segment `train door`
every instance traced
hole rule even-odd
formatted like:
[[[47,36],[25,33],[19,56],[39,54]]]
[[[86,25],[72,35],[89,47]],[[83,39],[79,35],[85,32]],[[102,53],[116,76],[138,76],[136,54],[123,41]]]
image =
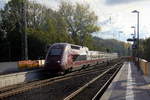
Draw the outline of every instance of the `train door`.
[[[72,68],[73,66],[73,59],[72,61],[73,58],[71,49],[67,47],[67,48],[66,52],[67,50],[66,55],[67,58],[66,61],[67,62],[66,65],[67,69],[66,67],[67,70]]]
[[[69,59],[67,59],[68,65],[69,68],[73,67],[73,55],[70,53],[69,53],[67,58]]]

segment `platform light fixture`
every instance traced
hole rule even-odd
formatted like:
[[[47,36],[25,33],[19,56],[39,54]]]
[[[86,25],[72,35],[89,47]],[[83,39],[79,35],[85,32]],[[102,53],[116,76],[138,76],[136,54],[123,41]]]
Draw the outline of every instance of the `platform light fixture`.
[[[140,12],[136,10],[133,10],[132,13],[136,13],[137,15],[137,51],[138,63],[138,68],[139,66],[139,14]]]

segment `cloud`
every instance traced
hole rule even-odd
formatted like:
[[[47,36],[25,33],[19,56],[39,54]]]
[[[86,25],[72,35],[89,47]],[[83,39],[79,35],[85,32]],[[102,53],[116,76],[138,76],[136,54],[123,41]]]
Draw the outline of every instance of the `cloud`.
[[[5,1],[3,0],[1,1],[0,2],[0,9],[4,7],[5,3]]]
[[[30,0],[28,1],[33,1],[37,3],[39,3],[49,8],[51,8],[55,10],[59,9],[58,8],[59,2],[61,0]]]
[[[111,16],[109,19],[105,19],[104,21],[98,23],[99,26],[103,26],[111,23]]]
[[[135,2],[140,1],[146,1],[144,0],[105,0],[105,2],[107,5],[111,5],[124,4]]]

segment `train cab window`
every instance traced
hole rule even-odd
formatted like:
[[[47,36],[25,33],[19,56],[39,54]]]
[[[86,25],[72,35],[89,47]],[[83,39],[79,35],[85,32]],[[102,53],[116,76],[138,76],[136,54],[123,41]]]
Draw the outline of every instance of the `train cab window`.
[[[71,49],[75,49],[80,50],[80,47],[72,45],[71,44]]]
[[[62,49],[58,48],[52,48],[50,52],[50,55],[55,56],[61,55],[62,53]]]

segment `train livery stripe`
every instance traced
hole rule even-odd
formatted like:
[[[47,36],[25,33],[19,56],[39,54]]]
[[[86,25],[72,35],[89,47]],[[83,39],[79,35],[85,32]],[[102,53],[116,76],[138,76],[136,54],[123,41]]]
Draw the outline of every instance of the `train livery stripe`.
[[[90,60],[78,61],[74,62],[74,65],[81,65],[86,64],[99,62],[105,60],[103,59],[99,59],[95,60]]]

